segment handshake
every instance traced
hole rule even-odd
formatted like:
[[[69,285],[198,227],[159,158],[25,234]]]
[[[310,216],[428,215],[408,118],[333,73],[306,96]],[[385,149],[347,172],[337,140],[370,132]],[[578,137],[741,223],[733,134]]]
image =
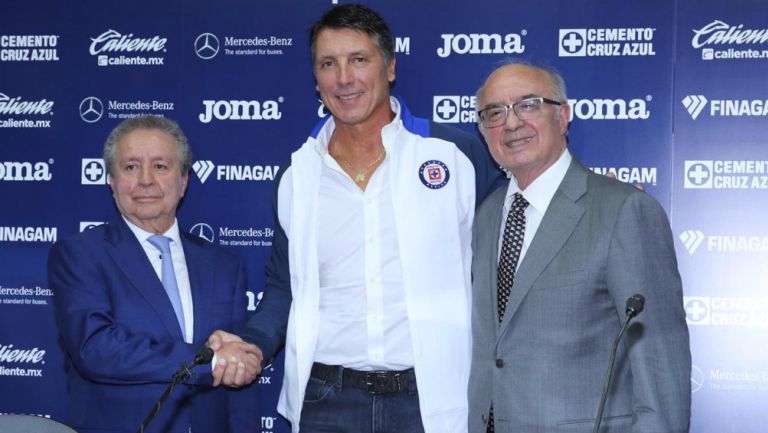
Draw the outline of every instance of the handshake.
[[[218,329],[209,338],[207,344],[214,351],[216,358],[216,364],[213,370],[213,386],[223,385],[235,388],[250,384],[261,372],[261,363],[263,359],[262,351],[255,345],[245,342],[238,336]]]

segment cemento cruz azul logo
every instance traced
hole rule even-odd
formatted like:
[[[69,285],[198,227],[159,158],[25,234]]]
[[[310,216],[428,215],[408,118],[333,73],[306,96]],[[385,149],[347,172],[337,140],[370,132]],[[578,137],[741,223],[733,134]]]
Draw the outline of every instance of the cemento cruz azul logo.
[[[107,173],[103,159],[99,158],[82,158],[81,185],[103,185],[107,184]]]

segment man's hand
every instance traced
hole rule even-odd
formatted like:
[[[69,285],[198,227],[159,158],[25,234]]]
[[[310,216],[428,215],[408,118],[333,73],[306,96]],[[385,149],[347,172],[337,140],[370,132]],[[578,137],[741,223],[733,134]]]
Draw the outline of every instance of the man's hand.
[[[214,350],[217,360],[213,373],[213,387],[222,384],[232,387],[238,387],[249,384],[261,373],[261,363],[263,359],[263,354],[257,346],[245,342],[238,336],[218,329],[208,338],[208,346]]]

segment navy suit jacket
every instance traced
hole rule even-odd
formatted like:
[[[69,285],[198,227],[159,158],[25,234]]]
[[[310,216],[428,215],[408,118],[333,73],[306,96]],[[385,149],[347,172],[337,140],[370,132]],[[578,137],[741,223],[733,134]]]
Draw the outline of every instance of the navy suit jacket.
[[[198,348],[202,347],[213,330],[238,328],[246,321],[246,271],[237,257],[180,230],[188,270],[194,308],[194,343],[185,343],[170,301],[139,242],[121,217],[108,224],[97,227],[56,243],[51,250],[48,263],[49,284],[55,293],[55,309],[59,332],[68,355],[67,359],[70,424],[80,432],[135,432],[169,383],[181,362],[190,362]],[[212,388],[210,365],[195,368],[193,379],[176,387],[146,432],[180,433],[188,431],[190,425],[194,433],[215,433],[231,431],[256,431],[260,429],[255,386],[238,391]]]

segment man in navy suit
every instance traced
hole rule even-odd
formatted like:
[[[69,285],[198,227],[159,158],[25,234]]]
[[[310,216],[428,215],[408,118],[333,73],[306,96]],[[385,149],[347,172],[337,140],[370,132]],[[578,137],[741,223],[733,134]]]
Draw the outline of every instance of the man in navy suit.
[[[181,230],[176,219],[176,209],[186,190],[192,155],[186,137],[175,122],[161,117],[142,117],[124,121],[112,131],[104,146],[104,159],[114,199],[121,216],[110,222],[56,243],[51,250],[48,264],[49,282],[56,295],[55,311],[60,334],[68,355],[69,421],[79,432],[134,432],[168,385],[181,362],[190,362],[213,330],[238,328],[246,319],[246,273],[239,258]],[[170,433],[211,433],[259,430],[255,389],[229,390],[212,388],[211,366],[200,366],[190,380],[177,387],[146,431]]]

